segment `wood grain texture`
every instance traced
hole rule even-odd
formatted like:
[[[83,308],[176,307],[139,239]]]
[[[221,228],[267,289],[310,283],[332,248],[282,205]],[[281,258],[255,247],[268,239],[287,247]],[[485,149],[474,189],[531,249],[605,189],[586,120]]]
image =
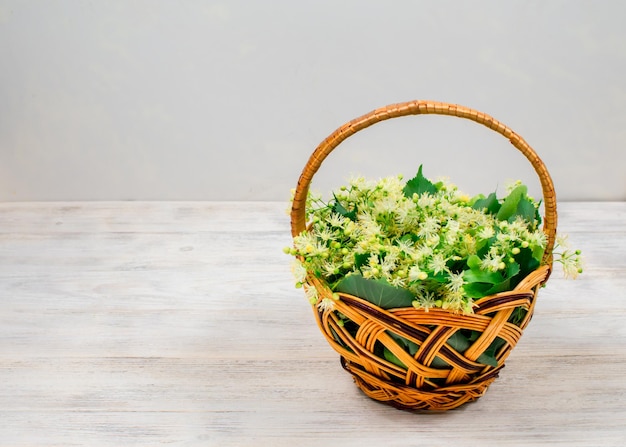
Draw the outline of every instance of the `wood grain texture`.
[[[160,202],[80,203],[0,203],[0,446],[131,446],[135,445],[270,446],[526,446],[531,445],[626,446],[626,203],[559,203],[559,228],[586,257],[586,272],[576,281],[564,280],[558,268],[540,294],[535,316],[498,379],[479,401],[443,414],[410,414],[375,402],[363,396],[340,366],[336,353],[324,341],[302,292],[292,287],[289,257],[281,252],[291,241],[285,202]]]

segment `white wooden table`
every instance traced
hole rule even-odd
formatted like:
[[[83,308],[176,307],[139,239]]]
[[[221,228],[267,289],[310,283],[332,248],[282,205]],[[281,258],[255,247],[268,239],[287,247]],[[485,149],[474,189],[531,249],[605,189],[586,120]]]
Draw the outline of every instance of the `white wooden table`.
[[[576,281],[564,280],[558,268],[540,294],[535,316],[498,379],[479,401],[444,414],[411,414],[365,398],[341,368],[337,354],[325,343],[301,290],[295,290],[289,268],[291,260],[281,249],[291,243],[285,203],[180,202],[176,203],[0,203],[0,446],[131,446],[135,445],[228,446],[526,446],[531,445],[626,446],[626,203],[561,203],[559,231],[568,233],[572,243],[583,250],[587,264],[585,274]]]

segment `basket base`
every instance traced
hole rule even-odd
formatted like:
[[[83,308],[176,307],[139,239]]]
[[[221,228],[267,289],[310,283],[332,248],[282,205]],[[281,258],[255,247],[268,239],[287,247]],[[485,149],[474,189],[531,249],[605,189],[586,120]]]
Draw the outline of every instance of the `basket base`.
[[[357,386],[370,398],[402,410],[421,412],[440,412],[457,408],[466,403],[473,402],[483,395],[489,386],[498,376],[504,365],[492,370],[488,373],[475,379],[470,383],[453,385],[431,390],[422,390],[389,381],[373,375],[356,366],[352,367],[351,363],[341,356],[341,366],[352,375]]]

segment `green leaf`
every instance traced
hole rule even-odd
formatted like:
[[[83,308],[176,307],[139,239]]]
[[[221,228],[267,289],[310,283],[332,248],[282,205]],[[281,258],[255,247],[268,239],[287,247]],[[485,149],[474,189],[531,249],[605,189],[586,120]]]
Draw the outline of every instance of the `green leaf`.
[[[412,198],[414,194],[420,195],[424,193],[435,194],[437,190],[436,186],[429,180],[423,176],[422,171],[422,166],[421,164],[415,177],[407,182],[403,190],[405,197]]]
[[[511,290],[516,287],[519,282],[529,274],[538,268],[540,264],[540,261],[543,250],[541,250],[541,253],[538,258],[535,258],[532,248],[521,248],[519,253],[514,256],[515,261],[513,264],[518,266],[517,271],[513,270],[508,270],[517,268],[511,265],[507,269],[507,274],[510,282],[506,290]]]
[[[363,265],[367,264],[369,259],[370,255],[369,253],[355,253],[354,255],[355,267],[356,269],[360,269]]]
[[[516,275],[520,272],[520,265],[516,262],[512,262],[507,265],[507,266],[505,275],[507,279],[512,277]]]
[[[397,334],[387,331],[388,334],[412,356],[416,354],[419,349],[418,345],[412,341],[405,338]]]
[[[520,266],[520,279],[526,276],[538,268],[540,264],[541,257],[543,254],[543,248],[540,253],[534,253],[534,251],[529,248],[521,248],[519,253],[514,258]]]
[[[532,252],[533,258],[539,262],[539,263],[543,256],[545,249],[545,248],[540,245],[536,245],[532,247]]]
[[[491,284],[485,283],[470,283],[464,285],[463,288],[465,295],[471,298],[476,299],[489,295],[487,292],[489,289],[493,287]]]
[[[416,242],[419,238],[416,234],[410,233],[408,234],[404,234],[399,240],[406,243],[412,243]]]
[[[513,290],[511,289],[515,286],[511,286],[512,278],[520,272],[520,267],[517,262],[513,262],[508,264],[504,274],[505,274],[505,279],[499,283],[495,284],[491,288],[487,290],[485,296],[505,291]]]
[[[446,283],[450,280],[450,275],[444,272],[440,272],[434,275],[429,275],[428,279],[434,281],[438,283]]]
[[[508,219],[513,222],[517,216],[521,217],[527,222],[534,224],[535,219],[536,215],[536,209],[532,202],[525,196],[521,197],[516,210],[515,214]]]
[[[469,283],[481,283],[496,284],[501,283],[503,279],[502,275],[498,272],[490,272],[477,269],[466,270],[463,274],[463,278]]]
[[[340,280],[336,286],[336,291],[352,295],[364,299],[373,304],[384,309],[410,307],[415,297],[412,293],[405,289],[398,288],[391,285],[386,281],[381,279],[368,279],[358,274],[352,274]]]
[[[511,279],[509,278],[497,284],[495,284],[490,288],[487,290],[484,296],[492,295],[500,292],[507,291],[511,290],[512,288],[510,284],[511,284]]]
[[[497,359],[495,357],[495,349],[489,348],[479,356],[476,361],[479,363],[495,367],[499,366],[498,365]]]
[[[472,270],[480,270],[481,260],[477,255],[472,255],[468,257],[467,262],[468,267]]]
[[[495,236],[488,239],[478,239],[476,245],[476,251],[478,256],[485,256],[489,251],[491,247],[497,240]]]
[[[475,360],[479,363],[495,367],[497,367],[498,363],[496,357],[497,352],[506,342],[505,340],[498,337],[497,336],[487,349]]]
[[[392,363],[405,369],[407,368],[405,364],[396,357],[389,349],[385,347],[383,353],[384,356],[386,360]]]
[[[415,343],[401,336],[391,332],[387,331],[387,334],[391,336],[398,344],[401,347],[406,351],[412,356],[415,356],[420,347]],[[406,369],[406,365],[400,360],[386,347],[384,347],[383,354],[386,360],[396,365]]]
[[[522,307],[517,307],[513,312],[510,317],[508,321],[518,326],[520,325],[526,315],[528,311]]]
[[[505,279],[500,272],[493,272],[485,271],[480,269],[481,259],[476,255],[472,255],[468,257],[467,262],[469,269],[463,272],[463,277],[467,283],[463,287],[465,294],[471,298],[481,298],[493,293],[492,290],[497,287],[504,287],[507,280],[508,282],[508,273],[515,274],[513,266],[511,271],[507,270],[507,276]]]
[[[527,191],[527,187],[524,185],[520,185],[513,189],[510,193],[505,199],[500,208],[496,216],[497,219],[502,221],[507,220],[516,214],[520,200],[526,195]]]
[[[461,354],[462,354],[467,350],[470,345],[468,338],[461,331],[457,331],[451,336],[447,339],[446,343],[450,345],[454,349]],[[431,363],[430,367],[431,366],[435,368],[448,368],[450,367],[447,362],[440,357],[435,357]]]
[[[472,343],[474,342],[480,337],[481,333],[481,332],[473,330],[471,330],[470,332],[469,330],[468,341],[470,341]]]
[[[356,209],[349,211],[343,206],[334,194],[333,193],[334,201],[334,202],[332,206],[332,211],[335,213],[354,221],[356,220],[357,214]]]
[[[472,208],[476,210],[481,210],[486,209],[487,212],[491,214],[497,214],[501,206],[499,202],[495,193],[491,193],[490,195],[485,198],[478,196],[473,203]]]
[[[469,339],[460,332],[462,331],[456,331],[453,335],[448,338],[447,343],[459,353],[463,353],[469,348],[470,344]]]

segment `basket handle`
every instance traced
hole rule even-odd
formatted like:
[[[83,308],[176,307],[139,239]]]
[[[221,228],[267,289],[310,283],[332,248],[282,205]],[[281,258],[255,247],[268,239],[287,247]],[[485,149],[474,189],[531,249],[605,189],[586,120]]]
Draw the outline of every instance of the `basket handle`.
[[[339,144],[352,135],[374,124],[388,119],[410,115],[431,114],[446,115],[469,119],[485,126],[507,138],[528,160],[535,170],[541,183],[544,202],[543,230],[547,237],[547,244],[542,261],[543,265],[552,265],[552,252],[555,242],[557,221],[556,198],[553,182],[545,165],[533,149],[527,144],[525,140],[506,126],[487,114],[459,105],[430,101],[416,100],[407,102],[389,105],[372,111],[341,126],[323,141],[319,145],[310,157],[301,174],[294,195],[291,211],[291,232],[294,237],[303,231],[306,227],[306,201],[311,181],[325,159]]]

